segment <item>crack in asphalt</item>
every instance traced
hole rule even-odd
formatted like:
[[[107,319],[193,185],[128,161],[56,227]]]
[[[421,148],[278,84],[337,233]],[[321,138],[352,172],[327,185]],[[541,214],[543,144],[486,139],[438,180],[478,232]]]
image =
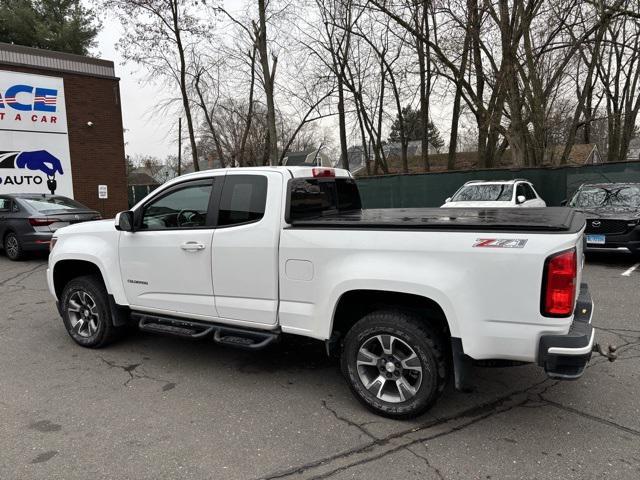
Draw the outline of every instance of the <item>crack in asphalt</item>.
[[[363,424],[359,424],[351,420],[341,416],[335,410],[328,406],[326,400],[322,400],[321,403],[324,408],[333,414],[336,419],[345,423],[352,427],[356,428],[371,440],[376,440],[378,439],[367,430],[363,426]]]
[[[420,459],[422,459],[430,470],[434,471],[438,478],[442,480],[446,480],[445,478],[438,468],[432,465],[427,457],[423,456],[419,454],[407,446],[406,450],[414,455]]]
[[[16,279],[24,275],[24,278],[20,279],[18,283],[23,281],[34,273],[40,270],[46,270],[46,263],[45,265],[37,264],[36,266],[28,270],[20,272],[10,277],[0,281],[0,286],[4,286],[9,282]],[[41,268],[44,266],[45,268]]]
[[[562,410],[575,414],[587,419],[598,422],[611,427],[625,432],[640,437],[640,431],[634,429],[600,417],[582,411],[565,405],[561,403],[553,401],[543,397],[543,401],[544,401],[550,405]]]
[[[626,329],[605,328],[594,326],[598,330],[604,331],[619,338],[622,342],[628,342],[624,344],[632,343],[635,341],[640,341],[640,331]]]
[[[369,451],[378,446],[383,446],[394,440],[422,430],[426,430],[467,417],[474,417],[469,421],[444,431],[413,440],[406,444],[389,449],[374,458],[366,458],[312,478],[317,480],[327,478],[339,472],[386,456],[418,443],[434,439],[457,432],[489,417],[509,410],[526,402],[528,398],[526,396],[507,408],[501,407],[518,396],[524,395],[548,381],[547,378],[522,390],[515,391],[489,402],[471,407],[453,415],[438,418],[421,426],[403,430],[373,441],[359,447],[306,463],[300,466],[277,472],[267,476],[258,478],[265,480],[273,480],[297,474],[301,474],[310,469],[342,459],[348,458],[360,453]]]
[[[500,402],[497,408],[472,419],[465,423],[453,427],[448,430],[413,440],[406,444],[402,445],[386,450],[376,457],[372,458],[366,458],[348,465],[342,466],[326,473],[311,477],[311,480],[320,480],[329,478],[338,473],[354,467],[366,464],[379,459],[421,443],[444,437],[463,430],[479,422],[491,417],[511,410],[519,406],[527,401],[526,397],[519,402],[502,409],[497,409],[518,394],[514,394]],[[457,416],[448,421],[450,422],[460,418],[460,416]]]
[[[592,324],[594,327],[605,331],[622,331],[627,332],[636,333],[640,334],[640,330],[636,329],[617,328],[613,327],[602,327],[595,324]]]
[[[374,461],[405,449],[416,455],[410,448],[415,445],[446,436],[463,430],[479,422],[499,414],[507,412],[518,407],[536,408],[552,406],[639,437],[640,431],[567,406],[544,397],[549,390],[562,382],[558,380],[546,379],[521,390],[515,391],[484,404],[474,406],[456,414],[439,418],[420,427],[404,430],[373,441],[365,445],[321,459],[312,461],[297,467],[278,472],[265,477],[259,477],[263,480],[273,480],[300,474],[317,467],[373,450],[376,446],[382,446],[394,440],[422,430],[426,430],[467,417],[473,417],[468,421],[440,432],[411,440],[407,443],[388,449],[374,457],[368,457],[336,468],[327,472],[311,477],[314,480],[327,479],[340,472]],[[329,410],[339,419],[357,428],[362,426],[351,421],[346,420],[324,405]],[[544,385],[542,389],[536,393],[535,389]],[[426,458],[420,457],[432,467]]]
[[[163,379],[151,376],[137,369],[138,367],[142,367],[144,363],[138,363],[123,365],[118,364],[113,361],[111,361],[99,356],[99,359],[111,368],[121,369],[129,375],[129,377],[123,384],[124,387],[128,387],[129,383],[135,379],[146,379],[165,384],[161,389],[166,392],[176,387],[176,383]]]

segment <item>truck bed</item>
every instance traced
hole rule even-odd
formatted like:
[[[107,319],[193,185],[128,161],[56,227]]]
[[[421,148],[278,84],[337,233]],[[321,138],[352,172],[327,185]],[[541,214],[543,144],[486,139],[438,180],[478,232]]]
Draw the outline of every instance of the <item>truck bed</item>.
[[[549,207],[547,208],[419,208],[397,209],[365,209],[339,213],[334,213],[316,217],[291,221],[291,228],[336,229],[388,229],[411,230],[447,230],[517,232],[566,233],[576,233],[586,225],[584,216],[570,208],[562,207]]]

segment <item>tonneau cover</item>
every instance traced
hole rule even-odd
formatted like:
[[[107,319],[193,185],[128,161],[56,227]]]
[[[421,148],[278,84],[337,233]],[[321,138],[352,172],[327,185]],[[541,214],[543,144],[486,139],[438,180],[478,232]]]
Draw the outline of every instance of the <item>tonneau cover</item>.
[[[568,207],[548,207],[546,208],[425,208],[391,209],[365,209],[305,219],[295,220],[291,223],[293,228],[346,229],[413,229],[436,230],[493,231],[528,232],[571,233],[580,231],[586,223],[583,215]]]

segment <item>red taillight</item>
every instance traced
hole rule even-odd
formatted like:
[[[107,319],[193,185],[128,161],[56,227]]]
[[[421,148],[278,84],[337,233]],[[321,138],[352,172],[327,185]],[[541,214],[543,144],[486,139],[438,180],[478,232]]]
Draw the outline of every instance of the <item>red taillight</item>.
[[[575,248],[570,250],[558,253],[547,258],[544,269],[541,312],[544,316],[553,317],[565,317],[569,316],[573,313],[576,291],[577,267],[577,256]]]
[[[313,177],[335,177],[335,170],[332,168],[314,168],[312,169]]]
[[[61,222],[62,220],[54,218],[50,218],[46,217],[44,218],[29,218],[29,223],[33,226],[47,226],[52,224],[55,223]]]

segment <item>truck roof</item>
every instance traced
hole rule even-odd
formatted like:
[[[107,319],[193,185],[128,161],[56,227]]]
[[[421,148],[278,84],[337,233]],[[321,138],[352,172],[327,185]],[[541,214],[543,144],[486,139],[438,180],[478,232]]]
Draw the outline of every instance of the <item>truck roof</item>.
[[[472,180],[468,181],[463,185],[482,184],[514,184],[518,182],[525,182],[532,183],[528,180],[523,178],[515,178],[517,179],[501,180]]]
[[[321,167],[313,166],[265,166],[255,167],[240,167],[220,169],[211,169],[194,172],[176,177],[179,179],[207,177],[213,172],[230,171],[262,172],[273,171],[281,171],[289,173],[292,178],[304,178],[318,176],[334,176],[340,178],[346,178],[351,177],[351,173],[347,170],[338,168]]]

